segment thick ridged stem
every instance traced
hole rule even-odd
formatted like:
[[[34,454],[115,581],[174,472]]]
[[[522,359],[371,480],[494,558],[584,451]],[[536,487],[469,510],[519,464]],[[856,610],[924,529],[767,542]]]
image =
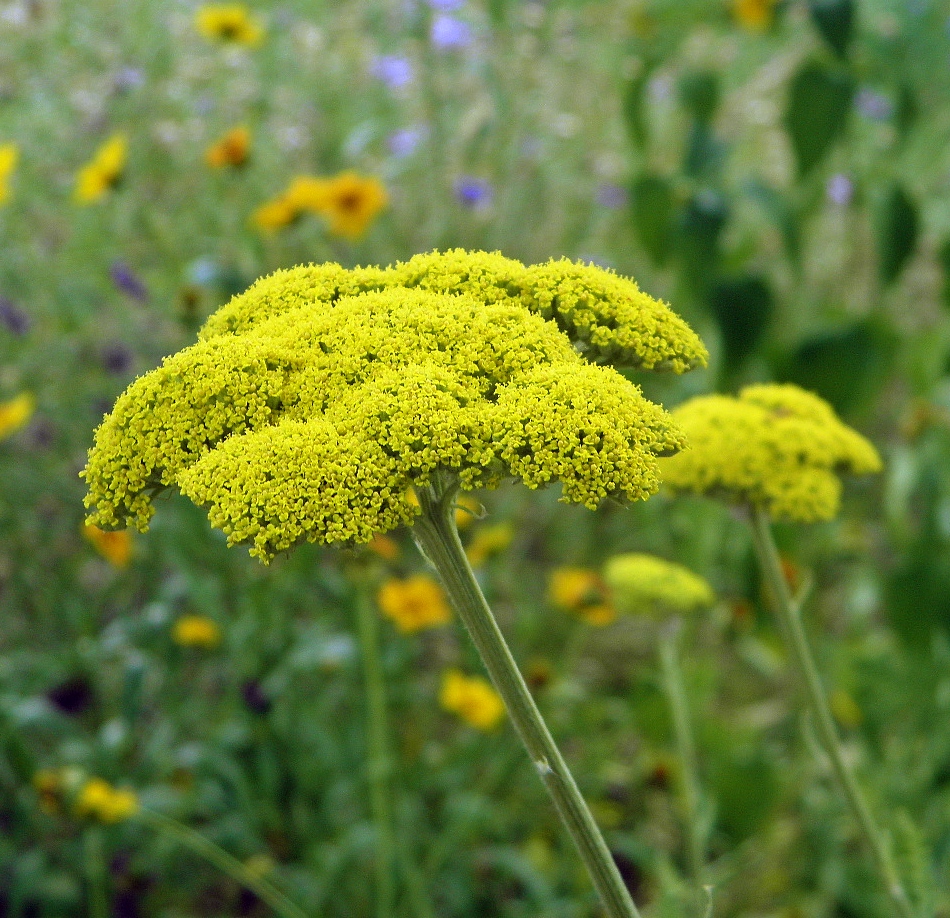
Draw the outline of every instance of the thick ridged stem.
[[[391,918],[393,905],[393,822],[390,804],[391,794],[386,692],[379,645],[378,618],[366,573],[360,570],[356,575],[356,609],[366,695],[368,762],[367,773],[371,807],[376,833],[376,860],[375,864],[376,890],[375,912],[379,918]]]
[[[893,863],[886,841],[876,824],[861,790],[844,756],[838,734],[815,662],[812,656],[802,624],[782,569],[779,554],[772,535],[769,516],[765,510],[754,506],[750,512],[755,546],[776,614],[782,625],[781,630],[800,680],[823,747],[831,762],[840,787],[874,859],[878,874],[900,915],[904,918],[916,918],[916,914],[907,896]]]
[[[457,488],[451,485],[445,487],[418,489],[422,511],[412,530],[421,550],[439,574],[450,599],[472,638],[535,767],[576,846],[610,918],[639,918],[639,914],[621,877],[611,854],[585,802],[533,699],[475,578],[459,538],[454,519],[454,500]]]

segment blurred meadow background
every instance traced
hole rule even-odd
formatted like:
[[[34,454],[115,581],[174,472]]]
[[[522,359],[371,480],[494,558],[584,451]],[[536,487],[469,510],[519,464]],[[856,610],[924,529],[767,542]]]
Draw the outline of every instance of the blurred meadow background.
[[[165,501],[146,536],[85,528],[81,471],[95,426],[129,382],[192,341],[205,317],[261,275],[299,263],[388,264],[434,248],[489,249],[531,263],[564,256],[615,268],[688,319],[712,352],[709,368],[680,377],[628,374],[668,408],[696,394],[788,380],[818,393],[882,452],[884,473],[848,482],[841,514],[830,523],[777,528],[785,574],[797,594],[849,757],[887,834],[910,898],[921,915],[950,916],[950,3],[930,0],[286,0],[215,8],[183,0],[4,0],[0,5],[0,908],[2,918],[275,915],[260,882],[309,915],[394,918],[593,918],[600,906],[530,764],[486,685],[478,658],[405,532],[352,554],[306,546],[266,567],[226,544],[200,511],[179,497]],[[691,831],[701,835],[711,915],[858,918],[893,914],[806,721],[796,712],[793,678],[765,600],[746,527],[723,505],[661,494],[636,507],[590,510],[557,502],[559,493],[508,486],[459,516],[471,562],[645,916],[706,915],[690,866]],[[670,622],[617,613],[600,572],[608,558],[625,551],[650,552],[704,576],[718,597],[710,610]],[[681,754],[657,645],[674,627],[696,760],[699,827],[687,824]],[[382,767],[395,836],[383,869],[370,788]],[[389,720],[378,757],[368,714],[378,702]]]

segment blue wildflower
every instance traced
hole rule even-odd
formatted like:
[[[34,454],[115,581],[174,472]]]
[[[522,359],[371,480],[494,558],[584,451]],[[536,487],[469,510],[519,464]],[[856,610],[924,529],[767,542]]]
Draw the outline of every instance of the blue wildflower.
[[[612,183],[602,183],[598,188],[596,194],[596,200],[599,205],[611,209],[620,209],[626,205],[628,198],[626,190],[622,186]]]
[[[410,155],[416,150],[424,135],[424,130],[420,128],[407,128],[393,132],[387,139],[387,148],[392,155],[398,158],[403,158]]]
[[[450,16],[440,14],[434,18],[431,26],[430,37],[433,45],[437,48],[443,50],[459,49],[467,46],[472,42],[473,34],[471,26],[464,21]]]
[[[858,92],[855,102],[856,107],[862,116],[874,121],[885,121],[892,115],[893,107],[889,99],[881,93],[866,87]]]
[[[413,70],[410,60],[392,55],[385,55],[374,58],[370,71],[372,75],[384,83],[391,89],[398,89],[410,83],[413,78]]]
[[[457,178],[454,185],[455,196],[462,205],[473,210],[483,210],[490,206],[493,196],[493,189],[489,182],[484,179],[468,176]]]
[[[847,206],[851,201],[853,197],[854,187],[852,182],[848,176],[839,173],[830,177],[826,185],[826,195],[829,201],[834,204],[840,206]]]
[[[143,283],[126,263],[121,261],[114,261],[110,268],[110,277],[116,288],[131,298],[143,303],[148,301],[149,297],[147,289]]]
[[[447,12],[457,10],[464,6],[465,0],[428,0],[428,4],[432,8],[443,12]]]

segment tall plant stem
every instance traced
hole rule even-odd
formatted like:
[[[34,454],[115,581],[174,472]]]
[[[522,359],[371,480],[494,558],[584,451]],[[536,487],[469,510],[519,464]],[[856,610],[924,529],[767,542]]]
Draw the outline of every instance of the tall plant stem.
[[[675,742],[681,770],[681,784],[685,822],[687,831],[687,855],[692,878],[699,892],[704,884],[705,862],[704,830],[700,820],[700,803],[697,758],[690,722],[678,651],[679,621],[664,626],[661,632],[659,652],[663,685],[670,708]]]
[[[452,603],[470,634],[540,777],[548,790],[560,817],[575,843],[610,918],[639,918],[638,912],[593,818],[536,705],[474,576],[461,544],[454,519],[454,500],[458,486],[440,484],[418,489],[422,512],[412,530],[422,551],[438,572]]]
[[[768,514],[760,508],[752,507],[752,527],[755,545],[776,613],[782,623],[782,632],[801,682],[823,746],[849,806],[874,859],[878,873],[899,914],[905,918],[915,918],[915,913],[896,871],[885,840],[875,822],[862,792],[843,754],[840,741],[827,700],[799,615],[783,573],[777,548],[772,535]]]
[[[367,772],[371,806],[376,832],[376,857],[375,861],[376,895],[375,910],[378,918],[391,918],[393,911],[393,821],[390,803],[391,796],[390,779],[391,764],[389,751],[386,691],[379,644],[378,617],[373,603],[367,571],[357,571],[355,575],[357,620],[364,674],[368,728],[368,767]]]
[[[203,858],[252,892],[282,918],[308,918],[305,912],[288,899],[285,895],[270,883],[202,834],[170,817],[141,806],[135,819],[173,839],[196,855]]]

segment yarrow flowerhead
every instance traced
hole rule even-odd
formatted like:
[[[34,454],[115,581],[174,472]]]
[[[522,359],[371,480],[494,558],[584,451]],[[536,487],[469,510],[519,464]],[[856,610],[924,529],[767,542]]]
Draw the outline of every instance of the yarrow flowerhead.
[[[658,458],[683,448],[684,438],[669,416],[615,370],[592,361],[681,371],[705,362],[705,349],[690,328],[664,305],[642,293],[633,282],[598,268],[560,260],[528,267],[500,255],[459,251],[418,256],[394,267],[345,269],[333,264],[293,268],[262,279],[208,319],[198,343],[167,359],[161,367],[133,382],[100,427],[85,470],[91,521],[102,527],[147,526],[155,494],[174,486],[209,511],[210,522],[265,561],[302,541],[358,545],[413,520],[420,511],[408,498],[411,487],[427,485],[434,475],[451,475],[465,491],[517,478],[533,489],[560,481],[564,499],[596,508],[603,500],[640,501],[659,489]]]
[[[252,16],[248,8],[242,4],[214,4],[202,6],[197,12],[195,18],[195,27],[200,34],[209,40],[251,46],[259,44],[264,35],[264,29],[258,20]]]
[[[721,496],[730,502],[761,507],[774,517],[804,522],[831,519],[840,506],[840,473],[867,474],[881,470],[881,460],[875,448],[860,434],[843,424],[823,399],[794,385],[765,384],[747,387],[736,397],[713,395],[691,399],[672,413],[687,435],[691,448],[676,456],[662,462],[663,483],[675,491]]]
[[[715,600],[715,595],[706,581],[686,568],[651,555],[638,553],[626,553],[609,558],[603,569],[604,580],[619,611],[632,614],[656,614],[685,613],[711,606]]]
[[[451,620],[451,613],[443,590],[437,581],[427,575],[419,574],[403,580],[391,579],[385,582],[378,593],[378,602],[382,613],[392,620],[403,633],[413,633],[417,631],[445,624]]]
[[[117,133],[107,140],[96,152],[90,162],[81,169],[78,175],[74,191],[74,199],[76,203],[85,204],[97,201],[119,182],[125,168],[127,156],[127,140],[124,134]]]
[[[439,697],[440,704],[446,710],[457,715],[473,727],[485,731],[493,730],[505,716],[505,708],[501,698],[488,681],[478,676],[470,677],[456,669],[450,669],[444,674]]]

